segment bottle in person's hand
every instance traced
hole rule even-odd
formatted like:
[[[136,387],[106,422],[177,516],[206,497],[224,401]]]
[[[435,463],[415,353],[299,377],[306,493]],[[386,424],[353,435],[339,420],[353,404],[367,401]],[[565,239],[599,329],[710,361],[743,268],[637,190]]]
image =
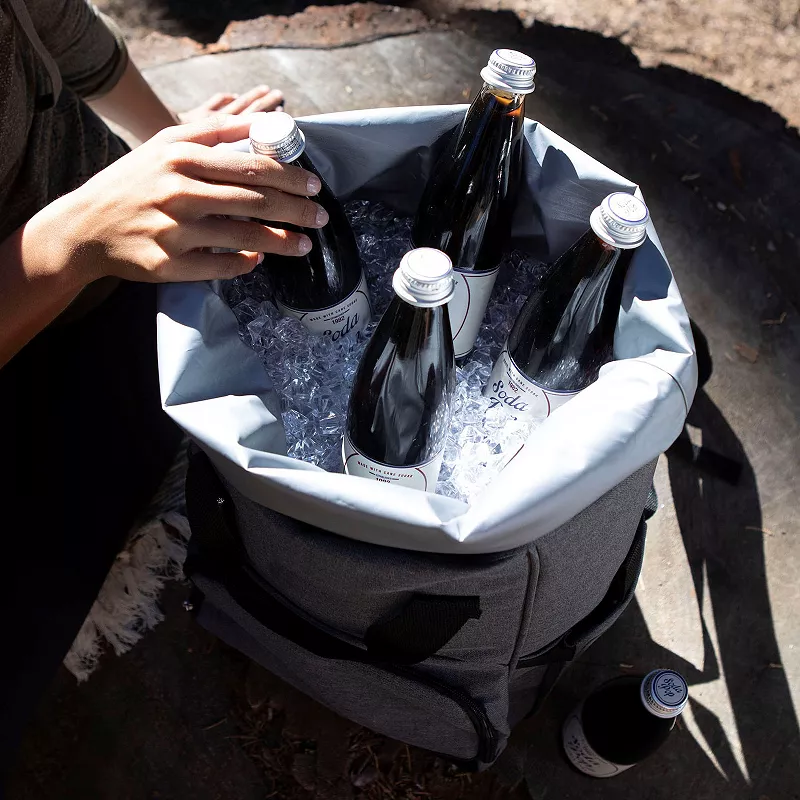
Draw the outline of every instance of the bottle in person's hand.
[[[276,304],[283,313],[298,318],[307,329],[336,341],[345,336],[354,336],[369,323],[371,316],[370,301],[353,231],[340,204],[305,151],[305,138],[292,117],[281,111],[261,115],[250,127],[250,145],[253,152],[270,157],[283,163],[292,163],[318,176],[321,182],[321,190],[315,199],[329,214],[329,223],[320,229],[302,229],[283,223],[270,222],[270,226],[304,233],[312,241],[312,249],[304,256],[285,256],[266,254],[262,268],[268,270],[274,287]]]
[[[586,775],[601,778],[612,777],[637,764],[657,750],[666,740],[687,703],[688,687],[681,675],[671,670],[656,670],[645,676],[624,676],[608,682],[589,695],[567,718],[562,729],[562,741],[565,755],[573,766]]]
[[[455,388],[455,367],[452,337],[446,305],[455,291],[451,260],[442,252],[428,248],[419,248],[406,253],[394,275],[393,286],[396,295],[381,319],[361,359],[351,393],[343,445],[344,472],[387,483],[434,491],[441,466]]]
[[[536,66],[533,59],[517,51],[502,49],[494,52],[480,75],[485,82],[431,173],[416,214],[412,236],[415,246],[438,248],[450,256],[456,272],[456,292],[449,306],[456,358],[460,364],[472,351],[496,278],[499,263],[509,245],[512,219],[522,172],[524,107],[525,96],[533,91]]]
[[[596,380],[601,367],[613,358],[613,345],[625,278],[635,249],[645,241],[649,214],[644,202],[630,194],[616,193],[607,196],[591,214],[589,230],[558,259],[528,298],[515,321],[506,343],[494,367],[484,393],[515,418],[525,417],[540,421]]]

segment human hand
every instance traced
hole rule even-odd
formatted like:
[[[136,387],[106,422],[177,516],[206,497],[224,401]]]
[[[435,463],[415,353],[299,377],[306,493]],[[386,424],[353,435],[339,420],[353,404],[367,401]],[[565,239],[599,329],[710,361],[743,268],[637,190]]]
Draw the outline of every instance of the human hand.
[[[254,154],[245,154],[212,146],[222,142],[234,142],[247,137],[252,117],[225,116],[165,129],[73,191],[56,200],[32,218],[26,229],[26,237],[40,249],[40,257],[87,283],[107,275],[135,281],[160,282],[226,279],[253,270],[264,252],[296,256],[309,252],[312,243],[307,236],[254,222],[229,219],[232,215],[289,223],[304,228],[319,228],[328,222],[328,214],[309,198],[320,191],[320,179],[307,171]],[[228,248],[239,252],[211,253],[207,248]]]
[[[283,95],[280,90],[272,89],[264,84],[252,89],[241,95],[229,93],[218,93],[199,106],[178,115],[182,123],[198,121],[215,114],[245,114],[283,110]]]

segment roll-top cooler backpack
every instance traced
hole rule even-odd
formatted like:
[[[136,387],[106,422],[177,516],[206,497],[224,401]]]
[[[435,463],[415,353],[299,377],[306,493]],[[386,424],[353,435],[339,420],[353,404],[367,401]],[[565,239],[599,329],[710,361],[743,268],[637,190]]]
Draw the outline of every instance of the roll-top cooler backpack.
[[[287,456],[278,398],[254,352],[238,338],[236,321],[214,282],[164,286],[159,301],[159,361],[163,406],[194,440],[186,487],[187,508],[193,534],[185,570],[194,585],[193,604],[200,624],[289,683],[343,716],[378,732],[479,769],[489,765],[501,754],[513,725],[533,711],[564,667],[612,625],[631,600],[642,564],[646,529],[643,515],[657,458],[681,432],[696,386],[696,364],[688,318],[653,226],[629,269],[615,340],[615,361],[603,368],[600,379],[536,428],[518,457],[469,505],[447,497],[332,473]],[[340,198],[380,200],[409,215],[414,211],[432,162],[466,108],[456,106],[347,112],[299,120],[314,161]],[[639,192],[637,187],[534,121],[525,121],[524,184],[514,219],[513,244],[548,262],[561,253],[585,230],[590,212],[609,191]]]

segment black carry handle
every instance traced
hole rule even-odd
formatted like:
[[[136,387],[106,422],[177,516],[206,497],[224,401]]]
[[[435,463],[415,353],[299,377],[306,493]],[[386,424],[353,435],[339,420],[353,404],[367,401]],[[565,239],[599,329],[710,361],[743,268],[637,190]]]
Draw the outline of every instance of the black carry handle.
[[[667,451],[668,455],[674,456],[688,464],[692,465],[710,477],[718,478],[733,486],[738,485],[743,471],[743,464],[739,461],[732,459],[704,446],[693,445],[685,429]]]
[[[480,602],[477,596],[432,595],[416,593],[400,611],[375,623],[367,630],[365,638],[366,649],[353,645],[325,632],[274,597],[250,562],[238,536],[234,508],[228,493],[205,453],[193,447],[186,482],[186,502],[192,533],[184,571],[188,575],[198,572],[222,584],[236,602],[260,623],[278,635],[322,658],[381,664],[411,665],[423,661],[436,653],[459,632],[468,620],[480,618]]]
[[[694,466],[708,476],[720,479],[731,485],[737,485],[743,471],[743,464],[738,460],[732,459],[707,447],[693,445],[685,431],[668,450],[668,454]],[[713,373],[713,362],[708,339],[694,320],[690,318],[690,325],[694,340],[698,372],[698,392],[703,389]]]
[[[418,663],[435,654],[457,634],[469,619],[478,619],[481,614],[479,596],[432,595],[416,593],[399,612],[370,626],[365,635],[365,642],[368,652],[381,661],[408,665]]]

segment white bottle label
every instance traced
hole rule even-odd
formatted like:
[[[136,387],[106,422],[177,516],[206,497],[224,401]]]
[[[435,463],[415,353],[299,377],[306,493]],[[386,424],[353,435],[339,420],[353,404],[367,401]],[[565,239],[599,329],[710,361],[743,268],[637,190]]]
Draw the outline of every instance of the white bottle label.
[[[386,483],[404,486],[434,493],[443,459],[443,451],[429,461],[410,467],[395,467],[375,461],[365,456],[355,448],[346,433],[343,439],[343,461],[346,474],[370,478]]]
[[[356,289],[341,302],[324,309],[308,311],[295,309],[285,305],[276,299],[276,304],[279,310],[286,315],[296,317],[310,332],[328,337],[335,342],[348,335],[354,335],[365,328],[371,318],[371,306],[365,277],[362,272],[361,279]]]
[[[562,730],[562,739],[565,752],[567,757],[574,767],[584,773],[593,777],[602,778],[612,777],[635,765],[621,765],[605,760],[591,747],[584,733],[581,718],[582,704],[566,720]]]
[[[491,398],[493,407],[500,405],[515,419],[525,418],[540,422],[546,418],[557,408],[563,405],[580,392],[558,392],[547,390],[533,382],[516,367],[507,349],[504,348],[493,369],[483,395]]]
[[[474,346],[499,269],[481,273],[463,272],[455,269],[455,288],[454,295],[447,305],[454,342],[454,350],[456,358],[469,354]]]

